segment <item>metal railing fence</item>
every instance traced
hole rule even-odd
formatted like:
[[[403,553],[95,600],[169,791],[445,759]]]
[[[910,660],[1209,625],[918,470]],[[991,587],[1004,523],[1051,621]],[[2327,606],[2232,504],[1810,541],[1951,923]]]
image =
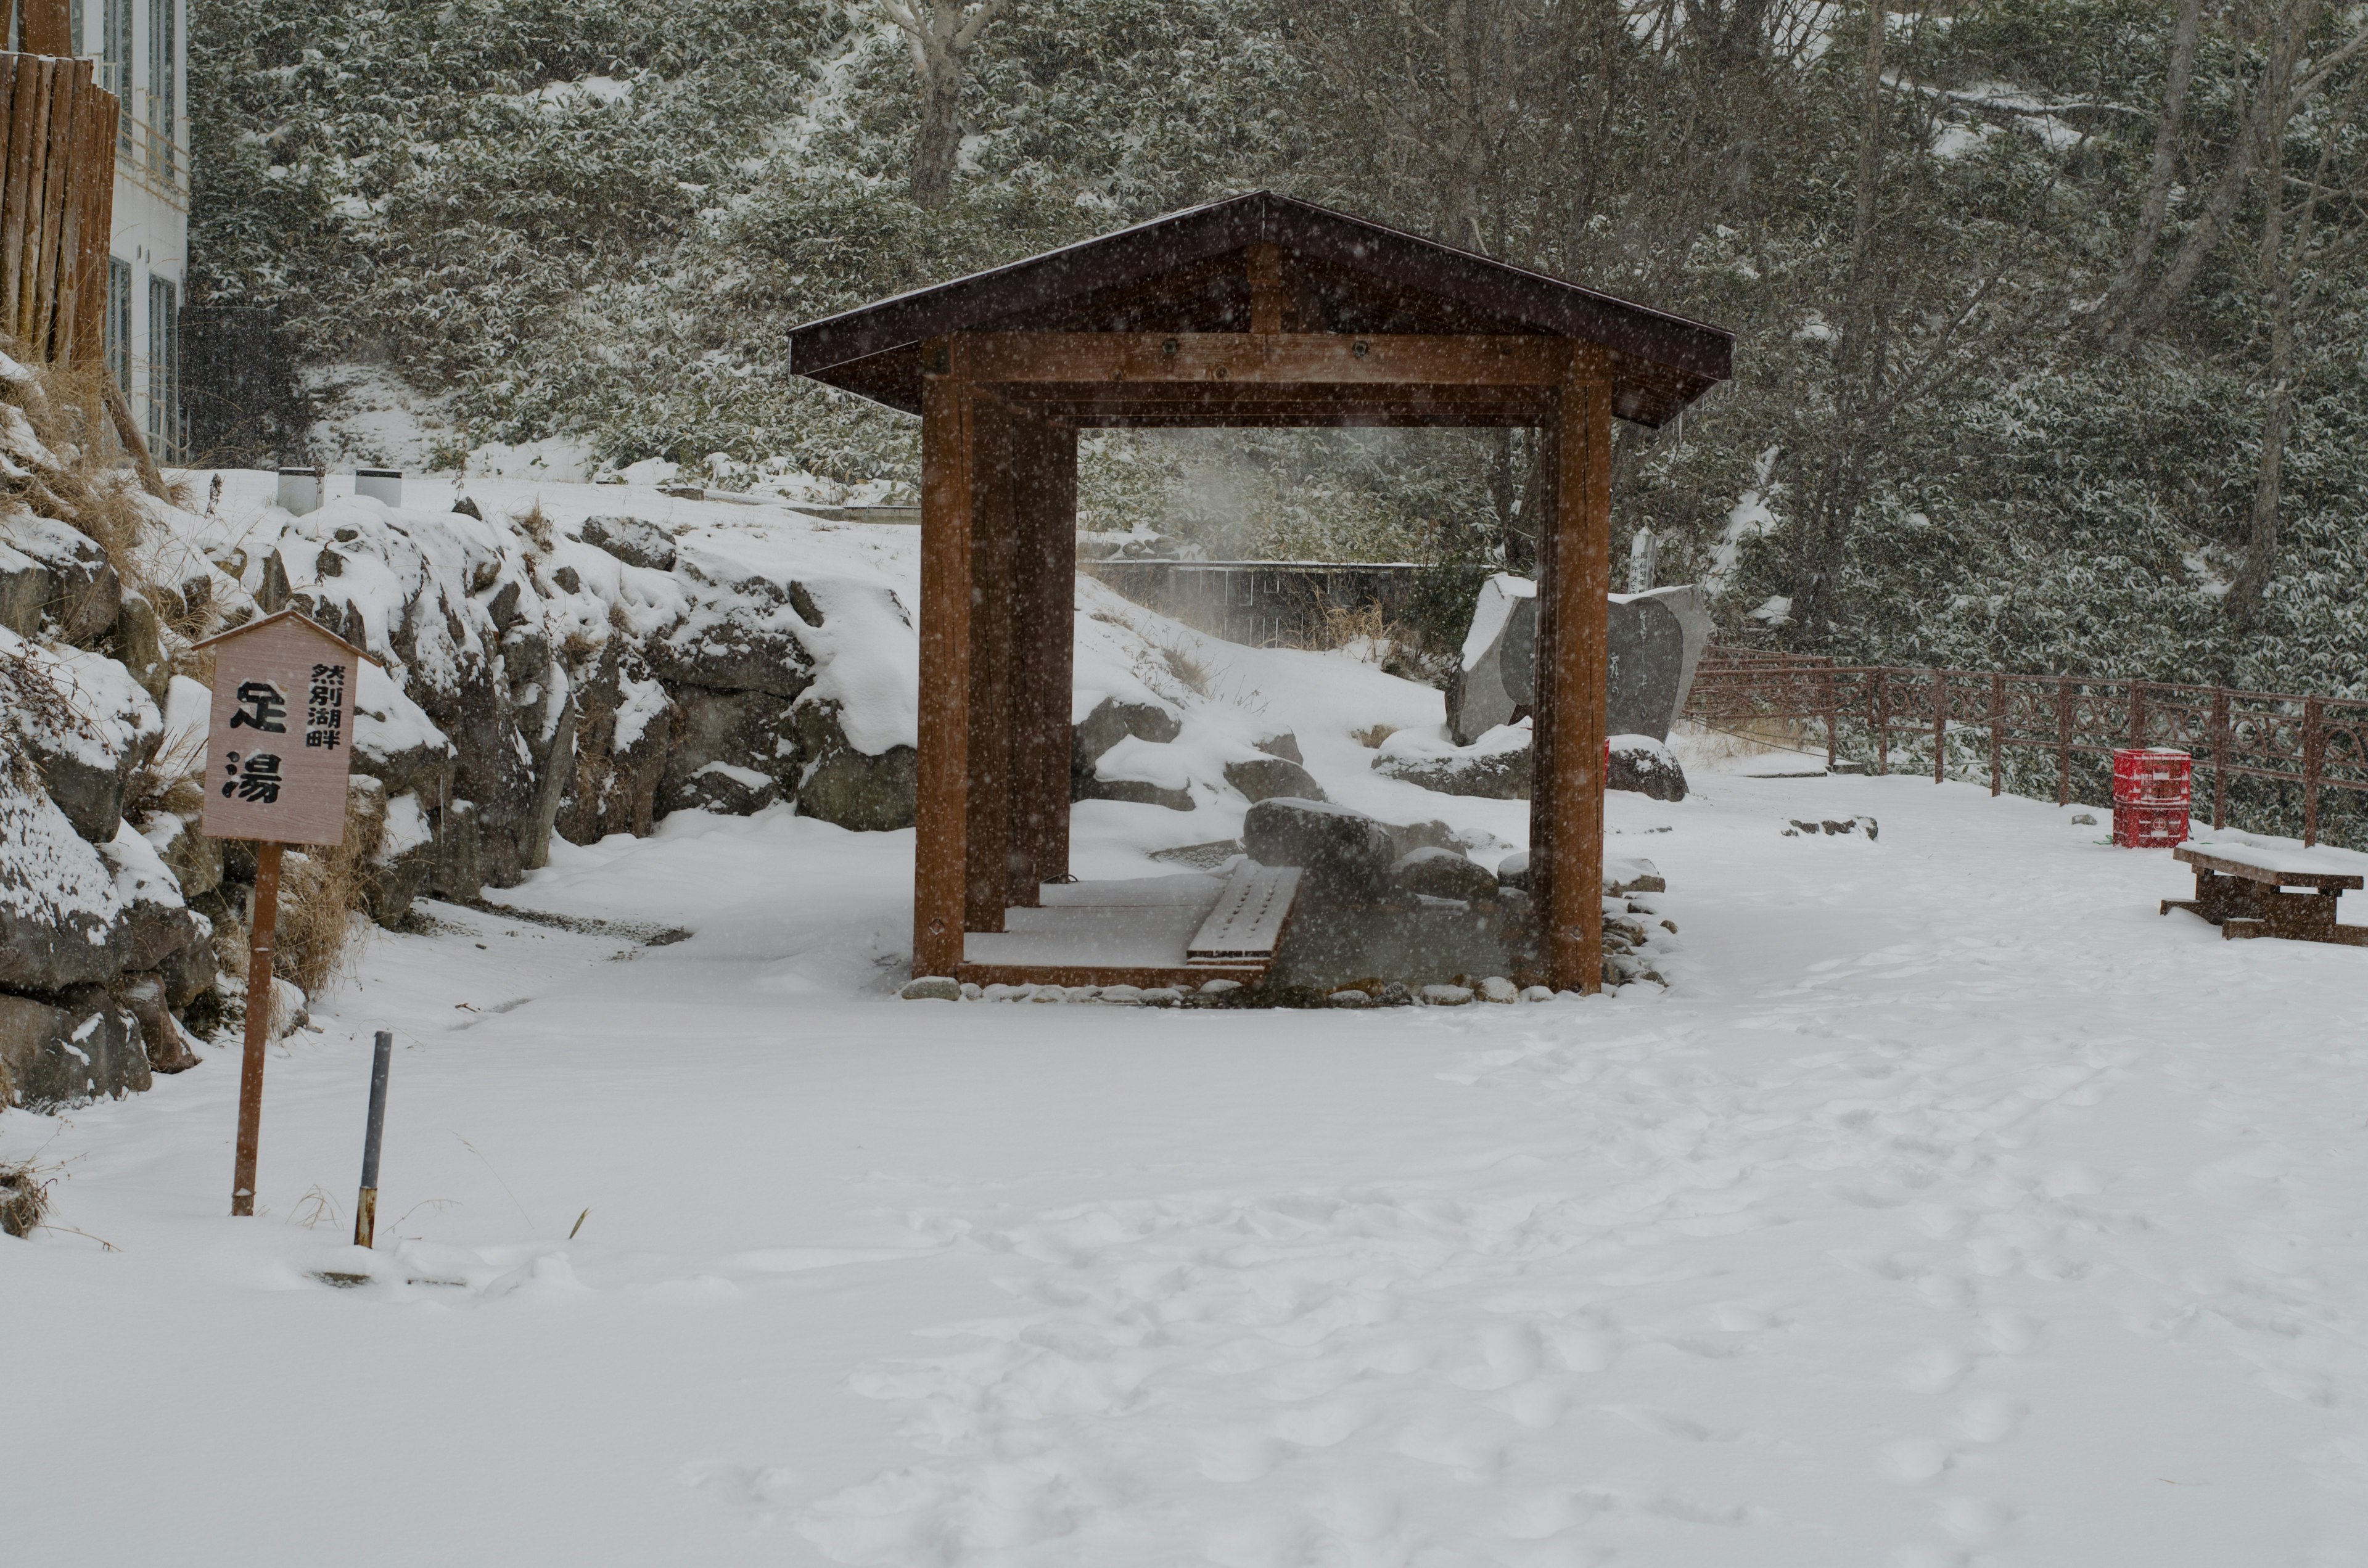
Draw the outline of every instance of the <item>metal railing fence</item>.
[[[1771,725],[1791,726],[1796,741],[1822,725],[1828,767],[1848,757],[1883,774],[1909,767],[1935,778],[1987,778],[1991,792],[2055,797],[2059,804],[2109,798],[2111,754],[2123,746],[2168,746],[2190,752],[2194,760],[2196,816],[2209,810],[2211,824],[2368,847],[2368,701],[2126,679],[1841,665],[1814,657],[1713,648],[1704,657],[1687,701],[1686,717],[1709,729],[1765,738]]]

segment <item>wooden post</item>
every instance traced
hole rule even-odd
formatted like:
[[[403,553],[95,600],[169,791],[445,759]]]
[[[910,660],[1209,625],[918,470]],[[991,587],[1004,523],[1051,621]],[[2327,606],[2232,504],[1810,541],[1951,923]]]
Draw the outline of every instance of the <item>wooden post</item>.
[[[971,640],[971,578],[974,394],[954,360],[955,345],[942,338],[926,346],[923,401],[923,471],[915,890],[914,974],[952,976],[962,960]]]
[[[2229,759],[2230,730],[2229,694],[2226,688],[2215,687],[2214,694],[2213,731],[2214,744],[2214,794],[2213,824],[2215,831],[2225,826]]]
[[[247,973],[244,1049],[234,1160],[233,1216],[253,1216],[266,1054],[270,1039],[274,1007],[273,960],[282,846],[275,842],[256,846],[257,870],[254,892]]]
[[[1936,785],[1944,781],[1945,751],[1948,703],[1947,676],[1945,670],[1936,668],[1933,673],[1933,699],[1934,707],[1933,737],[1935,751],[1933,775]]]
[[[1827,768],[1830,773],[1838,760],[1838,733],[1839,698],[1839,677],[1829,665],[1822,674],[1825,700],[1825,715],[1827,733]]]
[[[67,57],[77,52],[71,28],[72,0],[19,0],[17,8],[22,17],[22,48],[30,54]]]
[[[2132,748],[2143,748],[2146,744],[2146,710],[2145,698],[2145,683],[2134,678],[2130,684],[2129,713],[2130,717],[2129,744]]]
[[[58,258],[68,194],[67,176],[71,163],[73,108],[79,75],[90,70],[86,62],[56,61],[49,103],[38,256],[28,258],[28,306],[19,339],[45,357],[51,355],[50,342],[59,275]],[[28,244],[35,242],[28,227]]]
[[[2323,703],[2321,699],[2313,697],[2305,699],[2303,732],[2304,814],[2304,843],[2305,846],[2315,846],[2317,839],[2318,798],[2323,758]]]
[[[1553,548],[1538,580],[1541,610],[1552,609],[1552,644],[1541,641],[1535,675],[1536,709],[1550,715],[1549,752],[1536,759],[1532,800],[1532,864],[1542,821],[1548,850],[1546,882],[1538,898],[1548,983],[1559,990],[1598,991],[1602,983],[1601,905],[1610,518],[1611,390],[1597,350],[1577,347],[1554,412]]]
[[[1075,430],[1032,422],[1024,426],[1012,632],[1013,784],[1010,793],[1008,904],[1028,907],[1038,904],[1042,884],[1067,877],[1074,639],[1076,444]]]
[[[1888,741],[1890,727],[1889,693],[1885,669],[1878,668],[1873,672],[1873,696],[1878,757],[1878,774],[1888,775]]]
[[[1552,906],[1557,860],[1555,838],[1558,825],[1554,813],[1547,809],[1546,780],[1557,775],[1557,705],[1548,687],[1548,673],[1557,668],[1558,597],[1549,586],[1559,581],[1561,520],[1577,507],[1564,499],[1559,423],[1540,428],[1533,460],[1543,466],[1537,501],[1534,572],[1536,585],[1532,659],[1532,781],[1530,831],[1530,893],[1538,919],[1540,965],[1551,975],[1553,959],[1545,912]]]
[[[2069,804],[2069,760],[2072,726],[2072,707],[2069,677],[2057,677],[2057,713],[2059,767],[2059,806]]]
[[[1990,733],[1990,766],[1991,777],[1990,792],[1994,798],[2002,792],[2002,732],[2005,711],[2005,681],[2002,674],[1994,673],[1991,677],[1992,688]]]
[[[1021,437],[1018,411],[990,395],[974,401],[973,422],[973,520],[970,565],[970,644],[964,897],[965,931],[1002,932],[1008,890],[1012,806],[1014,611]]]
[[[44,56],[20,55],[12,123],[5,233],[0,233],[0,248],[5,248],[7,269],[6,299],[0,301],[0,326],[21,340],[28,335],[32,276],[38,269],[41,197],[46,184],[42,161],[49,108],[58,62]]]

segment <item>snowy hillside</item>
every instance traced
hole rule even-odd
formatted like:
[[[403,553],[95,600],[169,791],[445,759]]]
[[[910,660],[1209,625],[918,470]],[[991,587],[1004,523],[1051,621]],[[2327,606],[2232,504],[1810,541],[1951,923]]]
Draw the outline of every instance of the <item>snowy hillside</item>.
[[[2368,1536],[2360,1467],[2364,1269],[2351,1233],[2360,1182],[2359,951],[2232,941],[2154,903],[2186,888],[2167,853],[2115,850],[2055,807],[1907,778],[1743,778],[1694,760],[1694,799],[1611,798],[1614,847],[1643,844],[1669,876],[1670,985],[1535,1006],[1267,1013],[897,1001],[912,835],[853,833],[774,807],[745,820],[677,813],[650,837],[568,846],[507,898],[519,917],[431,903],[432,929],[373,937],[355,979],[271,1059],[258,1223],[222,1220],[236,1058],[224,1049],[147,1095],[51,1120],[0,1114],[0,1152],[53,1168],[56,1229],[7,1247],[0,1315],[45,1350],[12,1369],[6,1496],[12,1546],[40,1562],[186,1558],[191,1542],[232,1542],[247,1563],[454,1562],[1035,1564],[1565,1563],[2337,1563]],[[372,1029],[397,1034],[377,1255],[346,1245]],[[1079,808],[1084,854],[1098,875],[1139,868],[1152,825],[1207,815],[1096,801]],[[1358,676],[1320,689],[1292,659],[1261,721],[1300,722],[1369,698]],[[1874,816],[1880,837],[1784,835],[1793,818]],[[893,548],[855,535],[828,541],[853,562]]]

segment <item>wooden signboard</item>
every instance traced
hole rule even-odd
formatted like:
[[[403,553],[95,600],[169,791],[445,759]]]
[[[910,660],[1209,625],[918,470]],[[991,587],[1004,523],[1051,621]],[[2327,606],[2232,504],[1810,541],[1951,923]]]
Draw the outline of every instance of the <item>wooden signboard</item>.
[[[336,845],[345,837],[357,685],[367,653],[292,609],[253,621],[196,645],[215,654],[201,829],[208,836],[255,840],[257,868],[250,937],[244,1058],[233,1201],[233,1215],[252,1215],[265,1054],[270,1038],[273,949],[282,846]]]

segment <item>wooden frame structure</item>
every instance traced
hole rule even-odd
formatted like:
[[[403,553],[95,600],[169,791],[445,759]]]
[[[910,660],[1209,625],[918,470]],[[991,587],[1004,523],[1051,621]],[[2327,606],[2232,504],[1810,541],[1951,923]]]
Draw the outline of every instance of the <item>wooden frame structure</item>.
[[[1396,426],[1533,427],[1543,436],[1539,653],[1531,858],[1546,977],[1559,988],[1596,990],[1600,979],[1600,885],[1611,419],[1659,425],[1730,372],[1732,335],[1313,205],[1259,191],[800,327],[791,335],[792,370],[922,416],[923,474],[915,974],[1068,981],[966,963],[966,936],[1004,931],[1008,911],[1038,907],[1044,884],[1066,880],[1077,430],[1091,427]]]
[[[46,360],[97,358],[103,353],[119,100],[95,83],[93,62],[68,57],[64,4],[28,6],[24,17],[28,53],[0,53],[0,329],[28,357]]]

